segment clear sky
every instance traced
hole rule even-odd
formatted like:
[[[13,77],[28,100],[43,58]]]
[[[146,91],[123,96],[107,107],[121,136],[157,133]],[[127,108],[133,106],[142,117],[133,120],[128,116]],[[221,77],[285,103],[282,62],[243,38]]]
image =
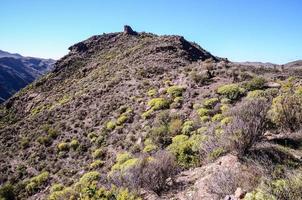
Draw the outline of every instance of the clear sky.
[[[109,0],[0,0],[0,49],[12,52],[20,53],[24,55],[57,59],[68,53],[68,47],[75,43],[97,34],[122,31],[123,25],[128,24],[137,31],[144,31],[159,34],[170,34],[183,35],[186,39],[196,42],[213,54],[222,57],[226,57],[233,61],[256,61],[282,63],[302,59],[302,0]]]

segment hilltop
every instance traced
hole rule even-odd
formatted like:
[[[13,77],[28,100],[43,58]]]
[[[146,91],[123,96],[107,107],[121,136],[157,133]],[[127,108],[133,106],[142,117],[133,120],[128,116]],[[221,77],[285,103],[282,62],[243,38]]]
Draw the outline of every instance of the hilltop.
[[[302,103],[301,68],[276,68],[241,65],[213,55],[196,44],[188,41],[181,36],[171,35],[160,36],[150,33],[136,32],[126,25],[124,32],[110,33],[91,37],[70,47],[70,52],[56,63],[53,70],[17,93],[0,107],[0,180],[1,186],[0,195],[7,199],[154,199],[252,199],[257,197],[265,199],[282,198],[299,199],[302,186],[301,159],[301,141]],[[277,193],[274,187],[278,187]]]

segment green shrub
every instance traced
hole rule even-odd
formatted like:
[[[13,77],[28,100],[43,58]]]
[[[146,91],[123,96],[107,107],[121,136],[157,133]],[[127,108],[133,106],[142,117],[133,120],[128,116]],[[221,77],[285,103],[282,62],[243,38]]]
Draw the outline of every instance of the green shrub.
[[[59,151],[68,151],[69,149],[69,144],[65,142],[60,142],[62,143],[59,143],[57,147]]]
[[[232,123],[232,117],[226,117],[224,118],[220,121],[221,125],[226,125],[230,123],[231,121]]]
[[[88,134],[88,138],[92,141],[90,142],[94,142],[96,139],[98,135],[94,132],[92,132]]]
[[[302,119],[302,97],[299,95],[291,93],[285,93],[278,96],[273,99],[272,105],[269,111],[269,117],[273,123],[274,123],[280,127],[287,130],[292,131],[292,132],[297,130],[301,127]]]
[[[61,191],[65,188],[64,187],[62,184],[53,184],[50,189],[51,194],[52,192]]]
[[[229,108],[229,105],[225,104],[222,104],[220,108],[221,112],[225,112],[229,110],[230,106]]]
[[[21,138],[20,144],[23,149],[30,147],[29,146],[29,141],[30,143],[29,139],[24,137],[25,138]]]
[[[48,132],[48,134],[51,138],[56,139],[59,134],[57,130],[53,128],[49,128],[47,132]]]
[[[107,122],[106,126],[107,130],[112,131],[110,130],[114,130],[116,126],[115,122],[111,121]]]
[[[172,119],[169,123],[169,132],[171,135],[175,135],[179,134],[182,129],[182,121],[180,119],[176,118],[174,119]]]
[[[73,139],[70,143],[70,147],[75,150],[79,147],[79,141],[77,139]]]
[[[208,116],[202,116],[201,118],[200,116],[200,121],[204,123],[209,121],[210,119],[210,117]]]
[[[180,86],[172,86],[167,89],[167,93],[171,96],[175,98],[176,97],[182,96],[182,94],[185,89],[186,88],[184,88]]]
[[[180,108],[183,102],[183,97],[175,97],[172,104],[169,106],[172,108]]]
[[[265,98],[266,96],[266,92],[263,90],[255,90],[248,92],[247,97],[248,98],[252,99],[253,98]]]
[[[223,104],[230,104],[231,102],[231,100],[227,98],[222,98],[220,102]]]
[[[52,141],[51,139],[48,135],[46,136],[41,136],[37,138],[37,142],[38,142],[43,145],[47,146],[51,145]]]
[[[148,106],[152,108],[154,110],[159,110],[164,109],[169,107],[169,101],[163,98],[153,98],[155,99],[151,99],[148,103]]]
[[[211,118],[212,122],[219,121],[221,121],[224,117],[222,114],[218,113],[219,114],[215,114],[212,118],[212,120]]]
[[[265,85],[266,81],[265,78],[261,77],[257,76],[259,77],[255,77],[244,85],[245,89],[247,89],[249,91],[263,89]]]
[[[201,127],[197,129],[197,133],[202,135],[203,134],[207,131],[208,127]]]
[[[103,150],[101,149],[96,149],[92,154],[92,156],[94,159],[99,158],[101,158],[104,154]]]
[[[259,200],[257,199],[264,200],[301,200],[302,194],[302,176],[301,172],[298,172],[293,175],[291,175],[282,179],[270,180],[263,181],[255,190],[245,195],[245,200]]]
[[[209,113],[211,111],[205,108],[199,108],[197,111],[197,112],[200,117],[207,116]]]
[[[198,156],[198,147],[203,139],[201,135],[194,135],[190,137],[186,135],[176,135],[172,140],[172,144],[168,146],[168,150],[175,156],[177,161],[179,165],[185,168],[187,168],[195,166],[199,163]]]
[[[226,97],[231,100],[236,100],[244,94],[245,90],[238,85],[236,84],[227,84],[229,85],[224,85],[220,87],[217,89],[217,93]]]
[[[152,89],[150,90],[149,90],[147,94],[148,94],[148,96],[152,97],[156,95],[157,92],[156,89]]]
[[[192,121],[185,121],[185,122],[182,127],[182,131],[181,129],[182,134],[186,135],[190,135],[192,131],[193,133],[194,129],[194,122]]]
[[[204,107],[210,109],[214,108],[214,107],[219,101],[219,99],[217,98],[209,98],[211,99],[206,99],[203,103]]]
[[[1,184],[0,191],[0,200],[12,200],[16,199],[14,191],[14,189],[13,185],[9,184],[11,183],[7,183],[2,185]]]
[[[148,110],[142,114],[142,118],[145,119],[149,119],[151,116],[153,112],[153,109],[150,109]]]
[[[105,162],[101,160],[96,160],[90,164],[90,167],[94,169],[101,167]]]
[[[148,138],[148,140],[147,138],[144,142],[145,148],[144,146],[143,152],[149,153],[155,151],[158,147],[154,144],[152,140]]]
[[[112,167],[111,169],[111,173],[115,171],[122,171],[122,172],[130,168],[131,167],[135,166],[137,164],[138,160],[137,158],[133,158],[130,154],[126,152],[127,153],[122,153],[117,155],[116,162]]]
[[[302,86],[298,86],[295,90],[295,93],[300,96],[302,96]]]
[[[217,147],[219,148],[215,148],[212,152],[210,152],[209,156],[208,154],[210,160],[214,160],[221,156],[225,151],[222,147]]]
[[[156,145],[152,144],[149,144],[145,145],[145,146],[143,150],[143,152],[148,153],[155,152],[153,151],[157,150],[158,147]]]
[[[44,172],[36,176],[31,178],[26,185],[26,188],[25,186],[26,191],[32,193],[34,192],[46,182],[47,182],[47,181],[49,177],[49,173],[48,172]]]
[[[123,114],[118,117],[120,118],[118,118],[116,123],[117,125],[121,125],[125,123],[129,118],[127,114],[123,113]]]

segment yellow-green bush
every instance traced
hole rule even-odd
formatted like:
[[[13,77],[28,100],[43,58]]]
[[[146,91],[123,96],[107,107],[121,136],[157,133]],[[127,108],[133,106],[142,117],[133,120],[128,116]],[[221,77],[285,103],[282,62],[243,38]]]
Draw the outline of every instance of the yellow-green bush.
[[[121,125],[125,123],[129,118],[127,114],[123,113],[123,114],[119,116],[116,123],[117,125]]]
[[[219,102],[219,99],[217,98],[209,98],[211,99],[206,99],[203,103],[204,107],[211,109],[212,108]]]
[[[291,131],[295,131],[299,129],[301,127],[302,119],[302,97],[299,95],[293,93],[287,92],[289,93],[284,93],[274,98],[270,109],[268,113],[269,113],[269,117],[273,123],[274,123],[280,127]]]
[[[152,108],[154,110],[159,110],[164,109],[169,107],[169,101],[163,98],[153,98],[155,99],[151,99],[148,103],[148,106]]]
[[[52,192],[61,191],[65,188],[64,187],[62,184],[53,184],[50,189],[51,194]]]
[[[227,84],[229,85],[224,85],[220,87],[217,89],[217,93],[226,97],[231,100],[236,100],[245,93],[245,90],[242,88],[237,84]]]
[[[129,168],[135,166],[137,164],[138,160],[137,158],[133,158],[129,153],[125,152],[125,153],[118,154],[116,159],[116,163],[112,166],[111,171],[111,172],[118,171],[124,171]]]
[[[70,147],[75,150],[79,147],[79,141],[77,139],[73,139],[70,143]]]
[[[167,89],[167,93],[171,96],[175,98],[176,97],[182,96],[182,94],[185,89],[186,88],[184,88],[180,86],[172,86],[168,88]]]
[[[150,118],[153,112],[153,109],[150,109],[148,110],[142,114],[142,118],[145,119],[146,119]]]
[[[289,175],[289,177],[286,177],[282,179],[277,179],[268,181],[264,181],[260,184],[258,188],[251,192],[246,194],[245,199],[246,200],[280,200],[286,199],[295,200],[300,200],[302,196],[302,174],[301,172],[297,172],[293,175]]]
[[[181,129],[182,134],[186,135],[190,135],[192,131],[193,133],[194,129],[194,122],[192,121],[188,121],[184,122],[184,123],[182,127],[182,131]]]
[[[251,98],[249,99],[254,98],[265,98],[266,96],[266,92],[263,90],[254,90],[252,91],[251,91],[247,93],[247,98]]]
[[[101,160],[96,160],[90,164],[90,167],[94,169],[97,168],[101,167],[105,162]]]
[[[258,76],[256,77],[255,77],[251,80],[244,84],[246,85],[244,85],[245,89],[246,89],[250,91],[254,90],[258,90],[263,88],[266,82],[265,78]]]
[[[212,122],[219,121],[221,121],[224,117],[222,114],[218,113],[219,114],[215,114],[212,118],[212,120],[211,118]]]
[[[199,162],[198,157],[198,149],[200,144],[204,139],[205,138],[201,135],[193,135],[190,137],[186,135],[176,135],[172,140],[172,144],[167,147],[168,150],[175,156],[177,161],[179,165],[185,168],[196,166]]]
[[[68,151],[70,146],[69,145],[69,144],[65,142],[62,142],[58,144],[57,147],[59,151]]]
[[[214,160],[221,156],[225,151],[222,147],[218,147],[214,149],[213,150],[213,151],[209,153],[208,157],[210,160]]]
[[[180,119],[176,118],[174,119],[173,119],[170,121],[168,127],[169,125],[168,129],[169,127],[169,133],[170,131],[171,135],[175,135],[179,134],[182,129],[182,121]]]
[[[27,192],[32,193],[34,192],[46,182],[47,182],[47,181],[49,177],[49,172],[42,172],[42,173],[36,176],[31,178],[26,185],[25,188]]]
[[[111,131],[111,130],[115,129],[116,125],[114,121],[110,121],[108,122],[107,122],[106,126],[107,130]]]
[[[204,123],[209,121],[210,119],[210,117],[208,116],[202,116],[201,118],[200,116],[200,121]]]
[[[199,108],[197,111],[197,112],[200,117],[207,116],[209,114],[210,110],[205,108]]]
[[[143,152],[148,153],[155,151],[158,147],[154,144],[149,144],[145,145],[145,146],[143,150]]]
[[[221,112],[225,112],[229,110],[230,109],[229,105],[225,104],[222,104],[220,108]]]
[[[152,89],[147,92],[148,96],[153,97],[151,96],[155,96],[157,92],[156,89]]]
[[[96,159],[96,158],[100,158],[104,155],[104,151],[101,149],[97,149],[92,153],[92,157]]]
[[[9,183],[6,183],[0,186],[0,200],[13,200],[17,198],[14,196],[16,196],[14,191],[15,189],[13,185]]]
[[[226,125],[230,123],[231,121],[232,123],[232,117],[226,117],[224,118],[220,121],[221,125]]]

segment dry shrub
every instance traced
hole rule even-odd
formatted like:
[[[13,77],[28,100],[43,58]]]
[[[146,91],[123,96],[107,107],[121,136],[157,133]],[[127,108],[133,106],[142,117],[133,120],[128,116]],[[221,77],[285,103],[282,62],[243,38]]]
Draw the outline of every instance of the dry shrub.
[[[265,133],[267,123],[267,119],[266,117],[269,106],[269,104],[266,100],[262,99],[255,99],[251,100],[246,100],[237,106],[233,108],[230,112],[232,117],[232,122],[225,128],[225,132],[230,142],[230,150],[236,152],[240,156],[245,155],[248,151],[256,142],[260,140],[261,136]]]
[[[208,184],[209,190],[211,193],[216,195],[220,198],[218,199],[223,199],[225,196],[233,194],[238,187],[240,187],[240,180],[241,178],[239,173],[234,171],[234,170],[225,168],[227,169],[221,170],[219,170],[215,172],[214,173],[209,180]]]
[[[174,183],[174,177],[178,171],[175,159],[172,155],[165,151],[158,151],[153,158],[144,156],[140,158],[137,164],[123,172],[117,172],[111,176],[112,182],[116,185],[121,187],[125,187],[134,189],[143,188],[154,191],[158,194],[162,192],[167,186],[167,182],[170,178]]]

